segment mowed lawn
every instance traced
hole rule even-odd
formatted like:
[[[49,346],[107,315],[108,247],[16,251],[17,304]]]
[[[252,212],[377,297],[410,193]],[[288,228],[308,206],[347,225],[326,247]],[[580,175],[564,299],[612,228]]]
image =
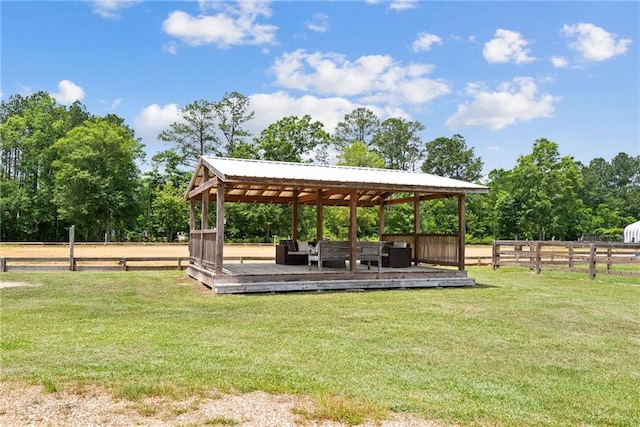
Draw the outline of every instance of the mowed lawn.
[[[546,272],[538,276],[526,269],[503,268],[495,272],[486,267],[469,269],[480,286],[462,289],[217,296],[184,276],[184,272],[70,273],[1,273],[2,282],[29,282],[36,286],[0,288],[2,379],[34,381],[51,390],[77,385],[94,384],[110,388],[115,394],[132,400],[144,395],[182,396],[206,390],[230,392],[262,391],[308,395],[319,401],[336,398],[367,410],[365,417],[374,418],[386,410],[405,411],[446,424],[514,426],[601,425],[640,426],[640,285],[636,279],[601,276],[591,283],[584,274]]]

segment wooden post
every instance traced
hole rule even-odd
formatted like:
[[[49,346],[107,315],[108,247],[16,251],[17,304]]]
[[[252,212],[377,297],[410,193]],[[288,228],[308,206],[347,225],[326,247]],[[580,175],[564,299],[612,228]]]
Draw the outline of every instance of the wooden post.
[[[209,197],[209,190],[205,190],[202,194],[201,199],[201,224],[200,228],[202,232],[200,240],[200,267],[204,266],[203,265],[203,261],[205,250],[205,237],[204,230],[208,229],[208,219]],[[205,168],[203,172],[203,182],[206,182],[209,178],[208,171],[209,170]]]
[[[216,230],[215,253],[215,274],[221,274],[223,270],[223,259],[224,237],[224,216],[225,186],[224,182],[218,180],[216,196]]]
[[[72,225],[69,229],[69,249],[70,253],[69,258],[69,271],[75,271],[74,245],[75,237],[75,225]]]
[[[316,243],[323,240],[323,190],[319,188],[317,192],[316,211]]]
[[[569,268],[573,268],[574,266],[574,246],[573,242],[570,242],[569,245]]]
[[[465,195],[459,195],[458,198],[458,270],[461,271],[465,270],[465,207]]]
[[[535,245],[536,250],[535,255],[535,270],[536,274],[540,274],[541,272],[541,253],[542,243],[543,242],[537,241]]]
[[[492,264],[493,270],[496,270],[496,268],[499,268],[499,245],[496,240],[493,241],[492,254]]]
[[[609,273],[611,269],[612,257],[612,247],[610,243],[609,243],[607,247],[607,273]]]
[[[195,200],[191,198],[190,203],[190,221],[189,223],[190,231],[194,231],[196,228],[196,207]]]
[[[418,235],[421,230],[420,223],[421,225],[420,216],[420,202],[418,193],[414,193],[414,216],[413,239],[413,262],[416,267],[418,264]]]
[[[298,217],[298,190],[294,188],[293,195],[292,206],[291,231],[291,235],[293,240],[298,240],[298,223],[297,225]]]
[[[531,271],[535,268],[536,260],[535,262],[536,252],[536,246],[535,242],[529,245],[529,267]]]
[[[350,270],[353,274],[357,272],[357,194],[355,190],[350,190],[350,226],[349,230],[350,250]]]
[[[380,202],[378,215],[379,217],[379,240],[382,240],[382,236],[384,233],[384,226],[385,214],[384,210],[385,206],[384,203],[384,199]]]
[[[589,257],[589,278],[590,280],[594,280],[596,275],[596,247],[595,243],[590,243],[589,250],[590,248]]]

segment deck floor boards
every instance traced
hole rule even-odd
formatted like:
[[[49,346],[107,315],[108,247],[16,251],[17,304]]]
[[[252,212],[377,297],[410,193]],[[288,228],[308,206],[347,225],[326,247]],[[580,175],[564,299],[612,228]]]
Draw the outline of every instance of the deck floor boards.
[[[195,266],[188,267],[188,274],[219,293],[285,292],[300,291],[390,289],[475,286],[475,280],[467,277],[466,271],[460,271],[456,269],[431,267],[422,265],[403,268],[383,268],[380,273],[373,265],[369,271],[366,265],[359,265],[355,274],[348,268],[324,268],[320,273],[315,265],[310,270],[307,265],[282,265],[266,262],[253,262],[251,263],[225,263],[222,274],[216,275],[209,270],[199,269]]]

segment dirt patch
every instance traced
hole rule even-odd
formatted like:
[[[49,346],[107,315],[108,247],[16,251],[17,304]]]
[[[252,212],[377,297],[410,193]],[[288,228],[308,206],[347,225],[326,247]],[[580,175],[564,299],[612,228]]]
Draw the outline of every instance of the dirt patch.
[[[0,281],[0,289],[3,288],[17,287],[26,286],[38,286],[38,285],[30,283],[22,282],[4,282]]]
[[[41,426],[55,425],[76,426],[96,425],[105,426],[140,425],[167,426],[233,425],[246,427],[291,426],[344,426],[345,424],[321,420],[304,420],[298,413],[312,410],[313,402],[305,396],[275,395],[262,392],[255,392],[239,395],[213,393],[203,396],[194,396],[179,400],[156,397],[149,397],[137,401],[119,400],[99,387],[84,387],[47,393],[42,386],[36,386],[18,382],[0,381],[0,426],[28,425]],[[379,426],[436,427],[440,425],[416,417],[400,414],[391,414],[387,420],[377,423],[367,423],[362,426]]]

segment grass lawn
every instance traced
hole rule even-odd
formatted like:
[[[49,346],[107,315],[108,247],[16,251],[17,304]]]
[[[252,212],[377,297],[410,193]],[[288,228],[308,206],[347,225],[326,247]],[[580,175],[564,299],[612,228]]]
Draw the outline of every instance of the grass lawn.
[[[405,411],[446,424],[515,426],[601,425],[640,426],[640,284],[633,278],[599,276],[593,283],[583,274],[546,272],[538,276],[523,268],[469,268],[480,287],[460,289],[226,296],[216,296],[183,277],[185,272],[69,273],[1,273],[2,282],[30,282],[40,286],[0,288],[2,379],[34,381],[51,391],[70,385],[96,384],[112,389],[117,395],[131,399],[146,395],[182,396],[210,389],[235,392],[258,390],[277,393],[307,394],[319,402],[348,402],[347,407],[364,408],[363,418],[375,418],[386,410]],[[324,417],[341,419],[336,409]]]

